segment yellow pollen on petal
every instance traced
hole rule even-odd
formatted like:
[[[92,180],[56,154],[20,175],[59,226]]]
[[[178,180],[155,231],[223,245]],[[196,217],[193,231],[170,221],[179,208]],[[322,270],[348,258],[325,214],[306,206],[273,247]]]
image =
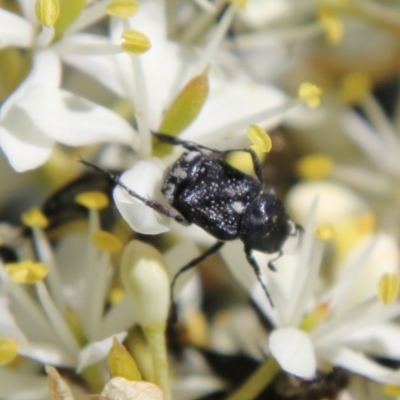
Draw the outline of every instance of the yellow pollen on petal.
[[[322,225],[317,228],[316,233],[317,238],[323,241],[331,240],[334,236],[334,228],[332,224],[328,223]]]
[[[41,25],[48,27],[53,26],[56,22],[58,18],[60,11],[60,5],[58,0],[37,0],[35,4],[35,13],[38,20]]]
[[[399,292],[399,275],[395,274],[384,273],[381,278],[378,285],[378,296],[381,301],[386,305],[391,303],[397,299]]]
[[[384,394],[387,396],[392,397],[396,397],[400,396],[400,386],[392,385],[384,385],[383,390]]]
[[[13,281],[17,283],[25,283],[32,284],[42,280],[46,277],[48,272],[48,268],[45,264],[28,260],[15,263],[10,263],[6,265],[6,269],[10,276]]]
[[[342,80],[340,89],[340,93],[342,100],[351,105],[356,104],[368,94],[372,89],[372,83],[371,79],[367,74],[360,72],[354,72],[346,75]]]
[[[116,252],[121,251],[123,246],[121,241],[114,235],[108,232],[100,230],[93,233],[92,238],[92,243],[99,249],[106,252]]]
[[[297,164],[297,171],[301,178],[310,180],[321,179],[325,178],[330,175],[333,168],[334,163],[332,159],[328,156],[323,154],[312,154],[301,158]]]
[[[24,225],[25,225],[32,228],[38,227],[39,228],[45,228],[48,224],[49,223],[47,218],[39,208],[35,207],[27,211],[22,214],[21,219]]]
[[[0,365],[6,365],[10,363],[14,360],[17,355],[18,351],[18,344],[16,340],[9,338],[0,338]]]
[[[100,210],[106,208],[109,204],[109,199],[103,192],[97,191],[90,191],[88,192],[81,193],[75,197],[75,202],[89,209]]]
[[[270,137],[266,131],[259,126],[254,124],[251,124],[247,129],[247,135],[250,141],[258,148],[260,152],[270,152],[272,148],[272,142]]]
[[[107,361],[110,372],[112,378],[117,377],[121,377],[126,379],[130,381],[141,381],[141,375],[139,370],[132,356],[122,344],[114,337],[112,346],[109,352]]]
[[[325,30],[330,43],[335,44],[339,42],[342,38],[344,29],[343,24],[337,14],[331,7],[321,6],[318,11],[318,18]]]
[[[247,5],[247,0],[226,0],[227,3],[233,3],[235,4],[242,9],[244,9]]]
[[[151,45],[150,41],[148,37],[142,33],[136,30],[125,30],[122,35],[122,37],[125,41],[121,45],[124,51],[136,55],[142,54],[150,49]]]
[[[114,305],[120,302],[125,295],[125,290],[121,287],[115,287],[111,289],[109,293],[108,300],[111,305]]]
[[[318,106],[319,105],[321,101],[320,97],[322,93],[322,90],[317,86],[313,84],[308,82],[303,82],[299,87],[298,91],[298,95],[310,108],[314,108]]]
[[[330,310],[328,305],[329,304],[325,303],[320,305],[311,312],[305,315],[299,326],[303,331],[308,332],[312,331],[316,326],[328,316]]]
[[[127,18],[137,13],[139,6],[139,2],[134,0],[115,0],[113,1],[107,5],[106,10],[109,15],[122,18]]]

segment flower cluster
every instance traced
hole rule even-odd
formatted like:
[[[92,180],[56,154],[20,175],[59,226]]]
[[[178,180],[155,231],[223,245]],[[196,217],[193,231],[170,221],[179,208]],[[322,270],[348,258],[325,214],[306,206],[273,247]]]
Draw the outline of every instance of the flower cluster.
[[[327,1],[251,0],[0,0],[0,136],[2,179],[0,193],[0,398],[5,400],[144,399],[332,399],[348,400],[400,398],[399,203],[400,105],[398,93],[400,9],[396,1],[358,0]],[[236,240],[227,242],[217,256],[207,257],[221,246],[198,225],[182,226],[171,206],[175,186],[163,197],[164,172],[182,153],[182,143],[220,158],[249,176],[266,177],[261,189],[284,200],[292,228],[277,254],[263,254]],[[157,140],[155,132],[170,136],[177,145]],[[240,214],[247,204],[241,203],[234,209]],[[177,179],[187,172],[177,167]],[[202,260],[201,274],[193,267]]]

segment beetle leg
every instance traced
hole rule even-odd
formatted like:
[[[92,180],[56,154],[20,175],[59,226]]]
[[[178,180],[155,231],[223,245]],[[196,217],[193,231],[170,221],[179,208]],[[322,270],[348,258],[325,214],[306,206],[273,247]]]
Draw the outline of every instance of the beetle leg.
[[[225,242],[217,242],[206,250],[199,256],[190,261],[190,262],[181,268],[174,276],[170,286],[171,303],[173,310],[173,315],[176,316],[176,308],[174,298],[174,288],[178,278],[181,274],[197,266],[201,262],[210,256],[215,253],[220,249],[221,249]]]
[[[262,279],[262,275],[261,270],[253,255],[252,254],[251,249],[245,246],[245,252],[247,260],[253,269],[257,278],[257,279],[261,285],[270,303],[271,307],[274,307],[274,304],[267,288],[263,280]],[[269,267],[269,262],[268,265]]]
[[[163,215],[164,215],[173,219],[177,222],[183,225],[188,225],[190,224],[183,216],[172,209],[168,207],[161,204],[154,200],[146,198],[134,191],[124,184],[118,175],[115,175],[110,172],[99,167],[84,160],[81,160],[82,163],[88,166],[108,175],[111,180],[117,185],[121,187],[129,194],[133,197],[141,201],[147,206],[158,212]]]

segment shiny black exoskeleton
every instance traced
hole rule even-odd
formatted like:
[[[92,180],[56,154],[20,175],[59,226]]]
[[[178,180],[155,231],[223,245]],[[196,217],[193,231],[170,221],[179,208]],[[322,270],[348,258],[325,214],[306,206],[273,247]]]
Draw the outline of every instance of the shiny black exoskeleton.
[[[279,252],[290,231],[289,218],[283,205],[273,194],[263,190],[261,182],[229,165],[213,153],[207,155],[199,149],[186,152],[166,171],[162,188],[163,193],[169,202],[185,219],[189,223],[193,223],[202,228],[220,241],[228,241],[236,239],[241,239],[247,248],[267,253]]]
[[[243,242],[246,256],[266,294],[272,306],[273,303],[261,276],[261,271],[252,254],[252,249],[267,253],[278,253],[277,257],[268,263],[270,270],[276,270],[272,262],[282,256],[282,246],[289,235],[293,226],[299,227],[291,222],[283,205],[271,190],[264,190],[261,165],[254,151],[247,149],[220,151],[163,134],[153,133],[160,141],[173,145],[182,145],[187,151],[168,168],[164,176],[162,192],[174,209],[165,206],[151,199],[147,199],[126,186],[118,176],[108,173],[112,180],[149,207],[162,214],[167,216],[184,225],[195,224],[214,236],[218,241],[201,255],[179,270],[172,282],[172,289],[180,274],[195,266],[200,262],[220,249],[227,241],[239,239]],[[223,160],[224,155],[237,151],[248,152],[252,158],[256,179],[232,167]],[[99,168],[85,162],[93,167]]]

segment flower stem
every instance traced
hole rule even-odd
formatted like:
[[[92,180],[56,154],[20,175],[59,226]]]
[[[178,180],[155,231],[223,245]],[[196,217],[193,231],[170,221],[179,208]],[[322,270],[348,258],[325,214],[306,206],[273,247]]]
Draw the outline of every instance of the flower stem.
[[[269,385],[276,376],[280,370],[279,365],[273,357],[269,357],[256,371],[233,395],[228,398],[228,400],[251,400],[257,397],[262,391],[265,388]]]
[[[159,325],[157,326],[152,326],[142,327],[144,333],[146,337],[152,356],[155,373],[156,384],[160,386],[164,394],[164,400],[172,400],[170,389],[168,373],[168,365],[166,345],[165,336],[165,325]]]

